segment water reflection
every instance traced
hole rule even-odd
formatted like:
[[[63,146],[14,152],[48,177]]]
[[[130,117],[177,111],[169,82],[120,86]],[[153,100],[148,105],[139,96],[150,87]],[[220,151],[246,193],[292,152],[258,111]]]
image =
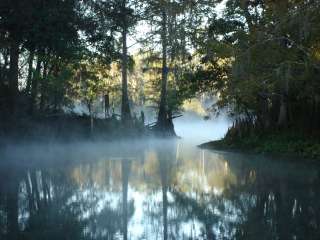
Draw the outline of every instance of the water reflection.
[[[134,144],[118,143],[114,145],[97,145],[95,149],[87,145],[78,145],[61,149],[56,146],[48,151],[28,152],[26,148],[15,151],[23,154],[11,154],[11,159],[2,159],[0,169],[0,239],[33,239],[160,239],[320,239],[320,188],[320,168],[312,165],[274,159],[269,159],[259,156],[230,153],[216,153],[200,150],[186,142],[157,140],[148,142],[138,142]]]

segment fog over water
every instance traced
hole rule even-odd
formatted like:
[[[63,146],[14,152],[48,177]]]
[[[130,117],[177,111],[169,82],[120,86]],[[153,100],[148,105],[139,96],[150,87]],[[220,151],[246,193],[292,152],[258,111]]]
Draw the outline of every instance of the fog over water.
[[[202,116],[194,115],[190,116],[190,114],[186,114],[180,118],[175,119],[174,122],[176,134],[181,137],[186,141],[190,141],[190,142],[199,144],[202,143],[223,138],[227,131],[232,121],[224,115],[219,116],[208,120],[204,120]]]
[[[150,145],[154,146],[159,140],[155,138],[149,138],[147,139],[123,139],[120,141],[115,140],[110,142],[98,141],[77,141],[65,143],[61,143],[56,141],[41,142],[37,141],[36,142],[30,141],[23,143],[8,145],[3,151],[3,155],[2,159],[17,160],[19,164],[25,163],[29,164],[34,161],[38,161],[43,162],[44,158],[47,161],[53,161],[69,159],[71,160],[78,159],[90,159],[106,155],[112,156],[114,157],[120,154],[129,154],[133,147],[142,149],[142,148]],[[181,117],[174,119],[174,124],[176,133],[181,139],[180,141],[195,148],[198,145],[209,141],[221,139],[225,134],[231,122],[227,117],[223,116],[207,120],[204,120],[202,116],[195,114],[186,113]]]
[[[132,139],[110,142],[36,143],[26,143],[19,146],[11,145],[5,149],[0,162],[0,239],[39,239],[82,239],[86,240],[119,239],[252,239],[273,239],[320,239],[320,204],[318,200],[320,196],[320,170],[319,166],[303,162],[267,157],[261,155],[220,152],[198,149],[197,144],[223,137],[230,123],[225,117],[205,121],[200,117],[186,115],[174,121],[177,134],[182,139]]]

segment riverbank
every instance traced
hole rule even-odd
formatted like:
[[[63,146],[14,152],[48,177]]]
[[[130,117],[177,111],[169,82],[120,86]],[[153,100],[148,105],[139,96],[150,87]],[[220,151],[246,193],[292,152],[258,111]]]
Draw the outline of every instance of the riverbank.
[[[272,134],[270,135],[265,135],[246,137],[231,139],[224,138],[220,140],[208,142],[200,145],[199,147],[206,149],[224,150],[239,151],[248,151],[256,153],[265,153],[285,155],[292,155],[305,158],[314,159],[320,160],[320,143],[319,139],[298,136],[294,136],[289,134]]]
[[[18,142],[22,142],[31,140],[34,141],[61,141],[90,140],[107,140],[120,139],[126,137],[139,137],[151,134],[141,121],[136,120],[131,122],[129,126],[124,126],[118,117],[111,117],[106,119],[92,118],[87,115],[59,114],[61,115],[54,115],[45,117],[39,116],[38,117],[13,119],[9,121],[2,121],[0,125],[0,143],[11,142],[9,141]]]
[[[111,141],[127,139],[136,140],[136,139],[157,137],[162,138],[179,138],[175,133],[174,127],[171,120],[167,131],[158,127],[156,124],[146,125],[142,119],[132,118],[130,122],[124,123],[122,122],[119,115],[114,115],[108,118],[92,118],[87,115],[65,114],[58,114],[60,115],[27,117],[6,119],[6,121],[0,121],[0,147],[3,145],[24,143],[27,142],[52,143],[56,142],[65,143],[83,141]]]

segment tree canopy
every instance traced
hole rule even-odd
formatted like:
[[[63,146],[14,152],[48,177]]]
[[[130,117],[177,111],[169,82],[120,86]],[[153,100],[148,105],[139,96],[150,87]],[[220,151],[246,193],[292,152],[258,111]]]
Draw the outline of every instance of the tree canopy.
[[[49,0],[15,1],[3,0],[0,4],[0,106],[3,118],[9,118],[21,115],[32,116],[64,111],[66,107],[81,101],[85,103],[97,101],[104,96],[115,108],[119,107],[122,120],[127,124],[135,114],[136,107],[148,103],[158,106],[158,125],[166,128],[174,112],[178,110],[183,102],[204,93],[217,97],[217,102],[212,108],[216,110],[228,108],[230,114],[261,129],[276,127],[306,126],[310,130],[318,129],[319,115],[319,98],[320,88],[318,77],[320,67],[319,38],[319,1],[282,0],[277,2],[268,0],[200,1],[146,0],[142,1],[128,0]],[[140,51],[132,52],[131,47],[137,45]],[[224,7],[218,11],[217,4]],[[311,119],[311,124],[304,124]]]

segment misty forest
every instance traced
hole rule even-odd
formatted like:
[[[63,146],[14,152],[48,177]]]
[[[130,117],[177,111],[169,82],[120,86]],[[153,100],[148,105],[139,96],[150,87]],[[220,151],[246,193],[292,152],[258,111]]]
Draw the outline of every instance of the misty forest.
[[[97,240],[180,239],[196,240],[250,239],[275,240],[320,239],[320,0],[0,0],[0,240]]]

